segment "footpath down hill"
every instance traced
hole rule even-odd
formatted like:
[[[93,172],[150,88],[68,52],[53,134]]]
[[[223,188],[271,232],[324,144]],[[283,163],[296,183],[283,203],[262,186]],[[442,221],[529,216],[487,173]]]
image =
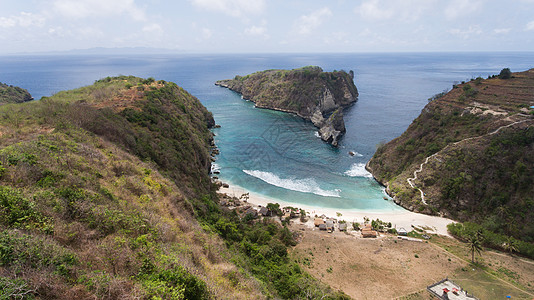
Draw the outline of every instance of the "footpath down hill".
[[[367,166],[377,180],[385,185],[397,203],[410,210],[430,214],[439,214],[461,221],[473,221],[493,232],[522,239],[528,242],[534,242],[534,116],[534,69],[525,72],[513,73],[509,76],[494,76],[485,80],[479,78],[454,86],[452,90],[432,97],[421,113],[401,136],[379,147]]]

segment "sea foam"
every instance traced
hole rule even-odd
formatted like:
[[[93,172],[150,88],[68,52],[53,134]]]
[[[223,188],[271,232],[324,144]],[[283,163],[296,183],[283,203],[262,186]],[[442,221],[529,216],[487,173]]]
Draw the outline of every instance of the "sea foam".
[[[218,164],[214,163],[212,163],[211,166],[211,173],[218,172],[220,172],[220,166]]]
[[[275,174],[268,172],[256,170],[244,170],[242,171],[251,176],[255,177],[265,182],[275,186],[290,190],[307,193],[311,193],[322,196],[329,197],[340,197],[340,190],[324,190],[319,187],[317,182],[313,178],[297,179],[287,179],[281,178]]]
[[[365,168],[365,164],[363,163],[354,163],[349,170],[347,170],[344,174],[351,177],[365,177],[372,178],[372,174],[368,172]]]

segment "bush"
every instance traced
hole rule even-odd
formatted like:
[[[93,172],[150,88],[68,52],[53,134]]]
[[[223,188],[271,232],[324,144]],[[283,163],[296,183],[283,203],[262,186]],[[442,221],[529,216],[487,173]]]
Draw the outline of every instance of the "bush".
[[[0,223],[8,227],[26,229],[37,229],[47,233],[53,233],[53,225],[51,221],[37,210],[35,204],[22,196],[18,191],[8,187],[0,186]]]
[[[499,76],[500,79],[510,79],[512,77],[512,73],[509,68],[503,68],[500,73]]]

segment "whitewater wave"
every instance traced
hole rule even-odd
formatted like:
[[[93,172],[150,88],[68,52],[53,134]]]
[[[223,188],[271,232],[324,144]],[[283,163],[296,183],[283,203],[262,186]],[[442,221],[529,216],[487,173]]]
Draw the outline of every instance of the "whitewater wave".
[[[319,132],[317,131],[315,131],[314,134],[317,138],[320,138],[321,137]]]
[[[363,163],[354,163],[349,170],[347,170],[344,174],[351,177],[365,177],[372,178],[372,174],[368,172],[365,168],[365,164]]]
[[[349,151],[353,153],[353,156],[358,157],[363,157],[363,154],[360,153],[356,151]]]
[[[243,172],[249,175],[257,178],[265,182],[275,186],[290,190],[307,193],[311,193],[322,196],[329,197],[340,197],[341,190],[337,189],[332,191],[330,190],[324,190],[320,188],[315,180],[311,178],[301,179],[287,179],[281,178],[275,174],[268,172],[256,170],[243,170]]]
[[[218,172],[220,172],[220,166],[218,164],[214,163],[212,163],[211,166],[211,173]]]

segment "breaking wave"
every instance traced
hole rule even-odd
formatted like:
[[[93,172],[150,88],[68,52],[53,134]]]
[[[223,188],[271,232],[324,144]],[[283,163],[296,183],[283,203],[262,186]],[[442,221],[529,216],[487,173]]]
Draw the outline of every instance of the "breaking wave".
[[[372,174],[368,172],[365,168],[365,164],[363,163],[354,163],[349,170],[347,170],[344,174],[351,177],[365,177],[372,178]]]
[[[281,178],[275,174],[268,172],[256,170],[244,170],[242,171],[251,176],[255,177],[265,182],[275,186],[290,190],[307,193],[311,193],[322,196],[329,197],[340,197],[340,190],[337,189],[332,191],[330,190],[324,190],[319,187],[317,182],[313,178],[299,179],[287,179]]]

